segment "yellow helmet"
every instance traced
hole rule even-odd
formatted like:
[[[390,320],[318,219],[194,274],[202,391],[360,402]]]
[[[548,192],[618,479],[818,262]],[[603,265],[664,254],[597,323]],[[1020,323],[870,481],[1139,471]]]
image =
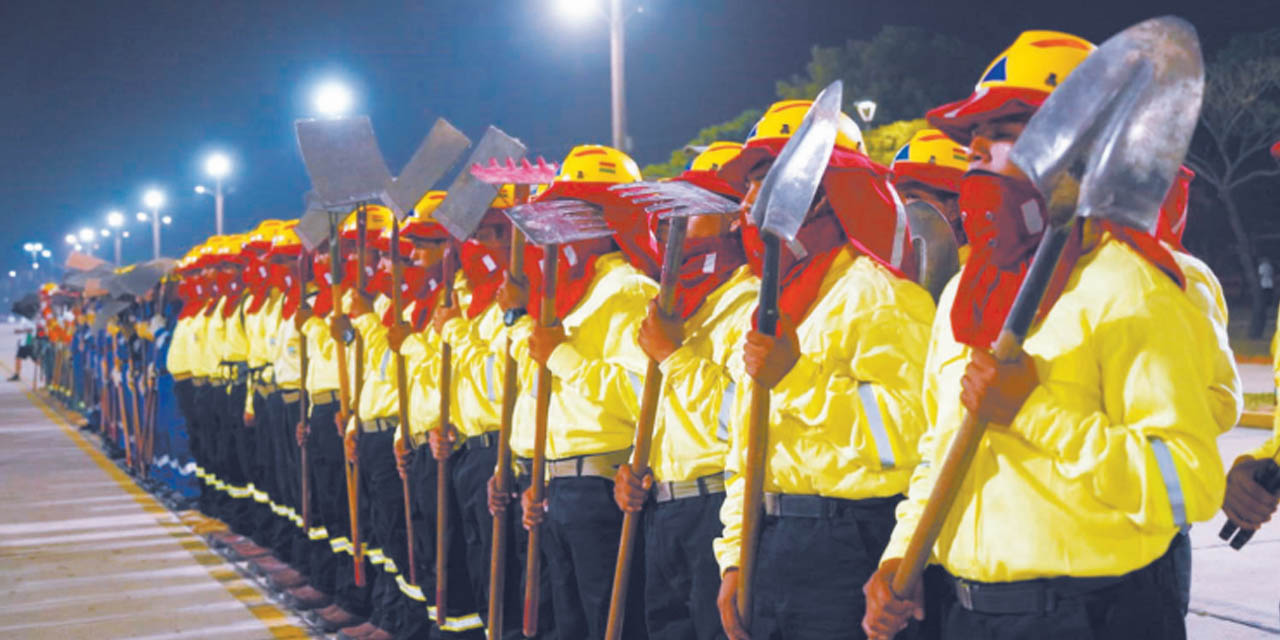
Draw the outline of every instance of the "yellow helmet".
[[[301,252],[302,242],[295,230],[298,220],[290,220],[277,227],[272,235],[269,253],[275,255],[287,255],[296,256]]]
[[[231,234],[222,237],[212,252],[211,258],[214,263],[221,264],[232,262],[236,262],[240,256],[245,242],[250,234]]]
[[[439,190],[427,191],[414,207],[414,216],[423,221],[428,221],[435,222],[431,216],[432,212],[440,206],[447,196],[447,191]]]
[[[505,184],[500,187],[496,196],[490,205],[491,208],[507,208],[515,206],[515,189],[513,184]]]
[[[366,206],[366,233],[368,238],[374,238],[394,220],[394,214],[384,206],[370,204]],[[341,226],[340,233],[343,238],[356,239],[358,234],[358,210],[353,210]]]
[[[713,143],[691,160],[687,169],[693,171],[717,171],[740,153],[743,147],[741,143],[723,141],[713,142]]]
[[[719,171],[719,176],[740,193],[747,192],[747,175],[755,166],[777,155],[799,126],[812,104],[812,100],[785,100],[772,104],[750,131],[745,144],[738,155],[725,162]],[[842,112],[839,116],[835,148],[844,152],[865,153],[860,130],[850,117]]]
[[[911,139],[896,154],[891,165],[895,184],[905,181],[917,181],[927,186],[955,193],[959,193],[959,181],[967,169],[969,149],[954,142],[938,129],[924,129],[915,133]]]
[[[275,232],[284,224],[284,220],[274,219],[268,219],[263,221],[254,229],[247,234],[243,246],[243,250],[260,253],[264,252],[270,248]]]
[[[178,262],[177,269],[181,271],[198,268],[197,261],[201,254],[200,252],[206,243],[199,243],[191,248]]]
[[[573,148],[565,159],[554,183],[575,182],[622,183],[638,181],[642,179],[639,167],[631,157],[619,150],[603,145],[580,145]]]
[[[972,94],[966,99],[935,108],[926,115],[930,124],[961,144],[969,145],[972,128],[980,122],[1034,112],[1046,98],[1096,46],[1078,36],[1056,31],[1033,30],[1024,32],[985,69]]]
[[[447,197],[447,191],[434,190],[426,193],[414,207],[414,217],[406,218],[401,228],[401,234],[404,238],[424,240],[442,240],[450,238],[447,230],[434,219],[432,214]]]

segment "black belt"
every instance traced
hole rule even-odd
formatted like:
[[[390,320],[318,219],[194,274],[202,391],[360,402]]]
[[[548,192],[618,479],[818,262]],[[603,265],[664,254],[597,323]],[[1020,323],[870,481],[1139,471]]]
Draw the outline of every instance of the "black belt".
[[[1172,571],[1172,544],[1164,555],[1143,567],[1119,576],[1083,577],[1063,576],[1030,580],[992,583],[970,581],[951,575],[958,603],[964,609],[982,614],[1007,615],[1022,615],[1046,613],[1054,610],[1060,602],[1076,598],[1127,582],[1144,579],[1148,576],[1159,576],[1161,571]]]
[[[470,450],[473,449],[486,449],[495,446],[498,440],[498,432],[487,432],[480,435],[470,437],[463,441],[461,448]]]
[[[855,500],[812,495],[765,493],[764,498],[765,515],[784,517],[819,518],[855,518],[861,516],[872,516],[892,513],[893,509],[904,497],[900,496]]]
[[[1060,601],[1076,597],[1121,583],[1126,577],[1113,577],[1081,578],[1068,577],[1000,583],[980,583],[952,577],[958,604],[966,610],[984,614],[1038,614],[1054,611]]]
[[[527,458],[517,457],[515,461],[517,476],[522,477],[530,477],[532,474],[533,464],[532,459]]]

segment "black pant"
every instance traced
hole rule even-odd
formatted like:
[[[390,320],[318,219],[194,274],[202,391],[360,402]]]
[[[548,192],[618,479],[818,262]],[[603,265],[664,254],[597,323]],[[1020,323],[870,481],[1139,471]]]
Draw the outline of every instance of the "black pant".
[[[877,567],[896,520],[894,514],[895,498],[856,501],[839,501],[839,506],[823,517],[765,516],[758,547],[750,634],[756,640],[780,640],[865,638],[860,625],[866,608],[862,587]]]
[[[519,590],[521,606],[504,608],[504,628],[515,626],[513,631],[504,631],[503,637],[509,640],[524,638],[520,630],[523,624],[523,598],[527,585],[527,576],[526,572],[529,547],[529,533],[523,526],[523,510],[520,498],[530,485],[531,477],[527,475],[513,477],[515,498],[510,502],[510,507],[506,512],[513,535],[508,543],[512,563],[507,566],[506,585],[516,585]],[[561,635],[556,625],[550,562],[547,555],[546,533],[541,538],[540,552],[543,558],[540,563],[539,590],[541,595],[537,612],[538,617],[537,638],[544,640],[570,640],[573,636]]]
[[[450,488],[456,503],[456,514],[452,520],[455,538],[460,534],[465,547],[466,568],[469,579],[470,601],[487,623],[490,566],[493,538],[493,518],[488,511],[487,496],[488,481],[492,478],[497,456],[497,446],[465,448],[450,459],[452,484]],[[504,633],[516,633],[520,628],[521,596],[517,574],[511,573],[513,565],[508,563],[503,597],[504,607]],[[508,558],[515,559],[511,548],[514,537],[508,529]],[[505,518],[501,522],[509,527],[510,521]]]
[[[342,438],[338,434],[335,419],[339,406],[338,401],[312,406],[308,420],[309,434],[307,439],[311,502],[312,526],[324,526],[329,540],[351,540]],[[354,562],[352,556],[346,553],[334,551],[330,544],[330,552],[319,569],[312,569],[311,579],[316,588],[333,596],[336,603],[344,609],[358,616],[366,617],[371,613],[370,590],[368,581],[364,586],[356,586],[354,579]],[[371,576],[366,562],[366,577]]]
[[[606,629],[616,559],[623,515],[614,502],[612,480],[596,477],[554,478],[550,483],[547,517],[543,525],[544,547],[553,585],[552,595],[558,633],[565,638],[602,638]],[[627,611],[644,612],[644,595],[643,545],[637,541],[628,591]],[[643,615],[628,615],[622,631],[622,638],[646,638]]]
[[[426,599],[440,616],[435,594],[438,585],[436,572],[437,519],[440,507],[437,496],[438,464],[426,446],[412,451],[410,470],[411,496],[413,500],[415,532],[415,548],[419,585],[423,588]],[[449,499],[449,535],[447,555],[448,585],[445,621],[436,625],[456,635],[450,637],[470,637],[483,638],[483,627],[477,624],[479,613],[467,560],[467,543],[459,515],[460,509],[451,485]],[[459,457],[450,458],[450,478],[455,475]]]
[[[712,550],[712,542],[721,535],[722,528],[719,513],[726,494],[719,493],[659,503],[651,503],[646,507],[644,520],[645,598],[645,617],[648,636],[656,640],[708,640],[725,638],[716,603],[720,585],[720,571]],[[640,614],[629,610],[628,617]]]
[[[359,437],[359,450],[361,485],[361,511],[362,529],[369,532],[368,538],[370,548],[381,549],[385,556],[393,561],[398,572],[407,580],[409,568],[403,486],[396,465],[393,447],[394,429],[375,433],[361,433]],[[398,637],[407,637],[425,629],[430,624],[424,604],[402,593],[395,574],[391,573],[384,564],[373,572],[372,598],[373,612],[370,619],[374,624]]]
[[[1032,638],[1036,640],[1072,640],[1082,638],[1097,640],[1125,640],[1140,639],[1179,640],[1187,637],[1173,557],[1176,550],[1172,548],[1165,555],[1143,568],[1127,574],[1116,584],[1086,593],[1059,599],[1049,613],[995,615],[969,611],[958,605],[953,588],[941,600],[939,607],[942,617],[942,638],[955,640],[977,638],[996,640]]]

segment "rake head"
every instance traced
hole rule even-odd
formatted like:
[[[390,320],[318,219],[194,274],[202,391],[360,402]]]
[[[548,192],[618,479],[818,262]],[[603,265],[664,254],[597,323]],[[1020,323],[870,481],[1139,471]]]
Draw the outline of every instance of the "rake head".
[[[533,164],[528,159],[522,158],[517,162],[512,157],[507,157],[504,164],[500,164],[497,158],[491,158],[487,166],[477,162],[471,166],[471,173],[476,179],[489,184],[507,184],[526,185],[549,184],[554,180],[558,172],[558,166],[554,163],[548,163],[540,155]]]
[[[687,182],[673,181],[669,182],[647,182],[625,183],[610,187],[610,190],[634,204],[643,207],[647,213],[658,213],[661,219],[699,215],[731,215],[739,213],[740,205],[729,199]]]
[[[504,210],[506,214],[531,243],[539,245],[558,245],[587,239],[612,235],[613,231],[606,222],[601,208],[588,202],[572,199],[562,199],[521,205]]]

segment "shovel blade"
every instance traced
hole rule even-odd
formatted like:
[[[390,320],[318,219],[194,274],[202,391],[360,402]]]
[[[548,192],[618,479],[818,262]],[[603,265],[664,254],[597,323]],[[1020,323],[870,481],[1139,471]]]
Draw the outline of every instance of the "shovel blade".
[[[739,213],[740,205],[735,201],[687,182],[678,181],[658,182],[646,182],[625,183],[610,187],[610,190],[625,198],[633,204],[644,208],[647,213],[658,213],[660,219],[664,219],[697,215],[731,215]]]
[[[448,195],[432,215],[456,240],[465,241],[473,235],[497,193],[500,185],[480,180],[473,175],[472,171],[467,170],[460,172],[448,189]],[[522,142],[506,134],[496,127],[490,126],[463,166],[469,167],[501,157],[509,158],[523,158],[526,148]]]
[[[470,140],[443,118],[438,118],[427,136],[415,151],[412,157],[397,177],[393,179],[389,177],[384,182],[384,191],[382,199],[398,220],[403,220],[419,201],[454,165],[463,152],[470,146]]]
[[[783,148],[762,183],[759,194],[751,210],[751,220],[755,225],[789,243],[793,242],[807,215],[833,150],[837,133],[842,97],[842,81],[837,80],[826,87],[814,101],[798,128]]]
[[[379,199],[390,176],[367,115],[343,118],[298,120],[295,124],[296,135],[303,161],[311,181],[317,204],[324,208],[341,208],[351,206],[359,202]]]
[[[958,246],[950,224],[938,210],[930,204],[920,199],[906,205],[905,210],[911,237],[911,245],[916,254],[917,271],[916,278],[917,283],[930,292],[936,302],[940,296],[942,290],[959,269]]]
[[[1198,120],[1204,85],[1203,61],[1195,29],[1183,19],[1167,16],[1141,22],[1108,39],[1071,72],[1028,123],[1011,152],[1013,160],[1050,201],[1050,223],[1056,225],[1066,224],[1072,214],[1109,220],[1149,232],[1154,229],[1160,207],[1185,156]]]
[[[527,158],[521,158],[518,163],[512,157],[507,157],[504,163],[500,163],[496,157],[492,157],[487,164],[474,164],[470,167],[470,171],[477,179],[490,184],[537,185],[551,183],[558,174],[558,166],[554,163],[547,163],[543,157],[539,156],[534,163],[530,163]]]
[[[605,220],[601,208],[587,202],[571,198],[525,204],[507,209],[506,214],[519,231],[523,233],[529,242],[542,246],[564,244],[587,239],[612,235],[612,231]]]

